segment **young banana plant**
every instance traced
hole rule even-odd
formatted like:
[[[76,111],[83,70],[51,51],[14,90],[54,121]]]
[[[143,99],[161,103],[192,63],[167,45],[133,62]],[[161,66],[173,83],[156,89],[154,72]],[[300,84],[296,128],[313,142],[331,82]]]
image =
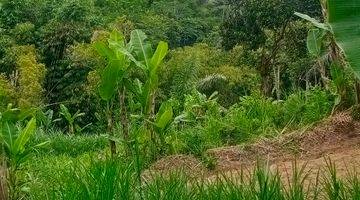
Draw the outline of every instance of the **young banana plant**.
[[[45,142],[40,144],[29,146],[28,143],[31,138],[35,133],[36,127],[36,120],[34,117],[29,120],[26,125],[25,128],[21,129],[17,126],[19,122],[23,121],[28,115],[25,113],[20,112],[20,110],[9,107],[6,111],[0,114],[0,143],[2,147],[3,156],[5,156],[5,161],[7,173],[9,196],[10,199],[18,199],[21,185],[18,181],[17,177],[17,173],[22,163],[24,163],[28,158],[33,150],[49,142]]]
[[[126,42],[124,36],[120,33],[114,30],[110,35],[107,43],[100,41],[95,43],[94,46],[97,51],[102,57],[106,59],[107,65],[102,72],[101,77],[99,89],[99,93],[101,98],[108,103],[107,110],[107,120],[108,132],[110,135],[110,147],[113,157],[116,153],[116,144],[113,138],[113,114],[111,108],[114,102],[115,98],[115,94],[118,93],[119,98],[119,102],[121,110],[121,117],[120,122],[121,122],[124,140],[126,142],[128,139],[128,124],[126,106],[125,104],[126,86],[124,83],[125,78],[129,70],[130,63],[128,57],[126,53]]]
[[[140,68],[141,68],[146,76],[146,79],[144,83],[139,85],[140,89],[136,90],[138,98],[142,106],[142,112],[145,118],[146,129],[150,131],[151,140],[156,143],[155,137],[154,133],[156,132],[159,138],[161,143],[164,144],[164,140],[163,133],[166,127],[172,122],[173,118],[173,113],[171,105],[165,102],[160,108],[159,112],[155,115],[155,103],[156,93],[158,88],[159,82],[159,72],[160,66],[166,56],[168,52],[168,43],[161,41],[159,42],[156,49],[154,53],[145,33],[140,30],[134,30],[131,34],[130,41],[128,45],[130,51],[129,53],[131,61]]]
[[[151,45],[147,38],[146,34],[140,30],[135,30],[131,33],[131,37],[129,45],[131,53],[133,56],[133,61],[135,58],[135,64],[139,66],[144,72],[146,76],[146,80],[142,89],[141,94],[139,94],[140,100],[143,107],[143,113],[151,118],[155,117],[154,116],[154,110],[156,90],[158,89],[159,81],[159,72],[160,66],[166,56],[168,52],[168,45],[166,42],[160,41],[154,53],[153,52]]]
[[[44,131],[48,131],[52,127],[54,123],[59,121],[62,119],[58,118],[54,119],[54,111],[50,109],[45,112],[41,110],[40,109],[37,113],[36,111],[36,117],[38,124],[42,127]]]
[[[122,125],[124,140],[128,141],[129,137],[128,132],[128,115],[125,104],[126,92],[129,91],[133,92],[141,104],[142,106],[142,112],[145,117],[145,120],[154,123],[155,119],[155,95],[158,85],[158,79],[159,67],[168,52],[168,44],[164,42],[160,42],[154,54],[151,45],[143,31],[139,30],[133,30],[131,34],[129,43],[126,43],[123,35],[115,31],[111,35],[107,45],[103,42],[95,42],[95,47],[101,56],[102,55],[106,59],[108,63],[107,67],[103,70],[99,91],[101,98],[110,104],[114,99],[116,93],[118,91],[121,111],[121,117],[120,121]],[[142,71],[146,76],[143,84],[132,80],[127,76],[132,67],[136,67]],[[112,125],[111,120],[108,120],[108,127]]]
[[[74,134],[75,132],[75,127],[77,127],[77,125],[75,123],[76,119],[81,117],[85,115],[85,113],[81,113],[79,110],[74,114],[72,115],[69,111],[67,107],[65,105],[61,104],[60,107],[60,115],[62,115],[64,117],[68,124],[68,130],[70,134]]]
[[[164,102],[160,107],[160,108],[155,117],[154,125],[154,129],[158,136],[160,140],[161,146],[163,148],[166,143],[166,139],[165,132],[174,120],[174,115],[171,103],[169,102]]]

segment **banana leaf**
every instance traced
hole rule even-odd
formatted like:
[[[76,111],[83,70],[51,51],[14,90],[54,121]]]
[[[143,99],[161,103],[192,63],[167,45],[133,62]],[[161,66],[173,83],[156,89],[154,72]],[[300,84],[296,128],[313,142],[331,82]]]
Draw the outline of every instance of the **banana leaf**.
[[[340,48],[344,51],[347,60],[354,71],[358,78],[360,78],[360,0],[328,0],[328,21],[331,26],[334,35],[337,43]]]

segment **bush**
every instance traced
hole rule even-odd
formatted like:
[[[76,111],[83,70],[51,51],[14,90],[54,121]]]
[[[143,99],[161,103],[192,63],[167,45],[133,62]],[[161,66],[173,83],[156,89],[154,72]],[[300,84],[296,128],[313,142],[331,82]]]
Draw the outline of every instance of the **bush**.
[[[279,110],[279,105],[275,102],[260,95],[254,94],[254,95],[241,98],[240,103],[230,108],[228,113],[226,117],[229,127],[233,127],[230,133],[234,136],[234,140],[237,142],[245,141],[251,137],[255,137],[264,134],[273,136],[279,126],[279,121],[278,117],[280,116]]]
[[[307,91],[300,91],[293,94],[288,97],[288,98],[283,104],[282,111],[283,109],[283,126],[289,125],[296,126],[293,128],[297,128],[303,125],[313,123],[322,119],[331,113],[332,109],[334,105],[334,96],[327,92],[318,88],[314,88]]]
[[[164,64],[163,74],[161,80],[161,88],[165,95],[183,101],[186,94],[190,94],[195,87],[200,92],[207,95],[207,97],[211,96],[214,92],[218,93],[219,102],[222,106],[229,107],[239,101],[239,98],[246,95],[250,95],[258,90],[260,81],[259,77],[255,69],[248,67],[247,63],[251,63],[252,61],[241,60],[233,55],[234,53],[229,53],[205,44],[197,44],[193,46],[181,48],[174,50],[170,55],[169,61]],[[243,51],[241,54],[245,54]]]
[[[45,65],[38,62],[39,58],[36,49],[34,45],[28,45],[24,46],[14,46],[8,49],[7,50],[3,61],[5,62],[4,64],[12,67],[11,73],[5,72],[4,76],[0,74],[0,89],[5,91],[0,92],[0,96],[6,96],[7,101],[11,100],[12,101],[7,103],[12,103],[21,108],[25,108],[36,107],[41,106],[43,102],[43,83],[45,78],[46,70]]]
[[[196,155],[200,155],[209,148],[213,148],[224,145],[235,145],[260,137],[258,136],[273,137],[285,130],[293,130],[300,127],[314,123],[324,118],[330,114],[334,105],[334,96],[327,92],[317,87],[307,91],[299,91],[291,95],[285,101],[275,101],[256,93],[241,98],[239,103],[232,106],[228,109],[221,107],[217,102],[217,98],[212,97],[209,100],[206,96],[194,91],[192,95],[186,95],[184,106],[184,113],[178,117],[177,122],[173,124],[172,130],[168,135],[168,143],[171,149],[170,152],[191,153]]]
[[[6,107],[7,105],[15,100],[16,94],[15,89],[6,78],[4,75],[0,74],[0,111]]]

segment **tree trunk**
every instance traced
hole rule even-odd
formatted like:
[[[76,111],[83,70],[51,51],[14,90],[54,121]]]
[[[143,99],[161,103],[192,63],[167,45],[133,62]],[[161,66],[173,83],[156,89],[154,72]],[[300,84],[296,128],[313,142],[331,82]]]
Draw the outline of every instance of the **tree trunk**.
[[[270,97],[272,94],[272,90],[273,86],[271,74],[266,74],[261,76],[262,78],[261,82],[261,86],[262,94],[267,97]]]
[[[152,122],[156,121],[155,120],[155,92],[152,92],[151,94],[150,101],[149,120]],[[156,136],[153,128],[152,125],[150,125],[151,137],[154,142],[156,141]]]
[[[263,95],[268,96],[268,97],[272,95],[272,91],[273,83],[272,79],[273,79],[271,74],[272,72],[272,66],[278,54],[280,47],[281,49],[282,42],[285,36],[288,23],[289,22],[285,22],[285,23],[281,29],[280,32],[277,33],[278,37],[277,38],[272,46],[270,53],[266,53],[264,47],[262,54],[261,60],[259,68],[260,75],[262,80],[261,81],[261,88]]]
[[[281,98],[281,80],[280,76],[281,66],[278,64],[276,69],[274,69],[275,85],[274,90],[275,88],[276,96],[277,100],[280,100]]]
[[[107,116],[107,130],[111,137],[115,136],[113,134],[113,121],[111,113],[111,109],[108,109]],[[116,149],[116,145],[115,141],[114,141],[111,139],[109,139],[110,147],[110,149],[112,157],[113,157],[117,154]]]
[[[319,69],[320,74],[322,83],[325,89],[328,90],[329,90],[329,80],[326,75],[326,68],[324,64],[323,64],[321,60],[318,60],[317,62]]]
[[[124,86],[120,92],[119,90],[119,98],[121,111],[120,116],[120,120],[122,128],[123,137],[126,144],[127,145],[128,145],[129,139],[129,121],[127,115],[127,109],[125,101],[126,95],[126,89]]]
[[[355,82],[355,86],[356,98],[356,104],[359,105],[360,105],[360,81],[356,80]]]
[[[0,167],[0,199],[5,200],[9,199],[8,195],[8,191],[7,176],[7,165],[5,159],[5,158],[1,161],[2,163]]]

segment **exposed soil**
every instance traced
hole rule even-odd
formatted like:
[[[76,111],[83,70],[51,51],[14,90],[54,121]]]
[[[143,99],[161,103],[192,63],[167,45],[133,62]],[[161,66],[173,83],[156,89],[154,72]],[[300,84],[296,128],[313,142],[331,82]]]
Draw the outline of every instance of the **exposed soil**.
[[[207,174],[209,176],[215,175],[219,173],[235,173],[240,170],[252,168],[257,162],[262,161],[268,163],[271,169],[277,169],[283,177],[291,175],[292,167],[295,160],[299,166],[306,165],[306,171],[310,171],[310,176],[316,176],[320,168],[326,168],[327,164],[326,158],[330,160],[336,165],[339,176],[345,175],[348,171],[348,169],[352,169],[360,163],[360,122],[354,121],[348,113],[338,113],[332,117],[318,124],[314,127],[305,131],[297,131],[293,133],[284,135],[275,139],[262,139],[255,143],[242,146],[233,146],[214,149],[209,150],[207,153],[217,161],[214,170],[208,171],[195,157],[181,155],[168,157],[156,162],[149,170],[159,172],[169,171],[182,168],[186,174],[191,174],[195,176]]]
[[[207,170],[202,163],[202,162],[193,156],[187,155],[172,155],[174,156],[169,156],[162,159],[161,159],[152,165],[148,170],[144,171],[142,175],[143,179],[147,180],[151,178],[153,174],[161,175],[165,175],[169,174],[173,172],[181,171],[183,173],[188,177],[193,177],[193,178],[205,176],[203,175],[207,174]]]

